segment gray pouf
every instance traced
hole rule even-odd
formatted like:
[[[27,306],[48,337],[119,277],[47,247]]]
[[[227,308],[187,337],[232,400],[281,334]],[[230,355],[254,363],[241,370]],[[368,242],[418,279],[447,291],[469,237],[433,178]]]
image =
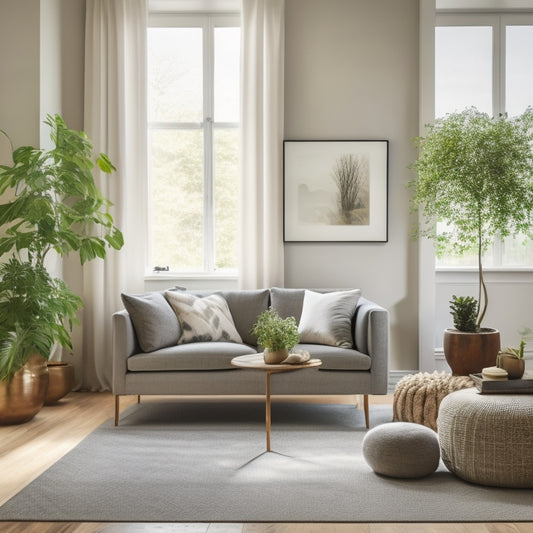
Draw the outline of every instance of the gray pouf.
[[[402,478],[418,478],[431,474],[439,467],[440,451],[438,437],[434,431],[423,425],[406,422],[393,422],[380,425],[367,432],[363,440],[362,446],[363,456],[368,464],[376,473],[391,477]]]

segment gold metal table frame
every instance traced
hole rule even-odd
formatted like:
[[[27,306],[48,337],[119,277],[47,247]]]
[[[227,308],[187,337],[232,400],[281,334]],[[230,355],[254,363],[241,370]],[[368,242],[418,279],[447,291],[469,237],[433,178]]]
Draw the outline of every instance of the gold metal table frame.
[[[241,368],[264,371],[266,375],[265,409],[266,437],[266,449],[269,453],[271,449],[271,375],[278,373],[316,367],[321,365],[322,361],[318,359],[313,359],[301,364],[268,364],[264,362],[263,354],[259,353],[235,357],[231,361],[231,365]]]

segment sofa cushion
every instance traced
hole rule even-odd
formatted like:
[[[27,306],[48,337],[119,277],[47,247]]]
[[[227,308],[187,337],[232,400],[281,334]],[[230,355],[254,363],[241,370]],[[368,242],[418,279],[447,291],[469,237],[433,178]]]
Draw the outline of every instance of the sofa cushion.
[[[177,344],[197,342],[215,342],[220,341],[242,343],[242,339],[235,327],[233,319],[226,300],[220,295],[214,294],[202,298],[189,293],[182,292],[166,291],[165,295],[178,317],[182,332]]]
[[[225,299],[228,305],[236,327],[243,341],[247,344],[257,346],[257,338],[251,331],[257,319],[258,315],[268,309],[270,293],[268,289],[262,290],[246,290],[222,291],[215,293],[222,295]]]
[[[231,364],[231,359],[237,356],[256,353],[254,349],[242,344],[221,342],[198,342],[181,345],[177,345],[161,349],[151,353],[141,353],[130,356],[127,360],[127,368],[129,372],[152,371],[187,371],[236,369]]]
[[[298,324],[300,320],[305,292],[305,289],[291,289],[274,287],[270,289],[271,301],[271,307],[277,312],[280,317],[284,319],[291,316],[295,318]]]
[[[371,367],[371,357],[356,350],[336,347],[318,344],[308,344],[302,343],[295,346],[295,350],[299,349],[308,351],[312,358],[320,358],[323,364],[318,368],[321,370],[337,370],[360,371],[368,371]]]
[[[136,334],[139,345],[143,351],[150,352],[168,346],[176,344],[181,332],[179,323],[175,313],[163,295],[159,291],[140,295],[133,295],[121,294],[122,301],[131,318]]]
[[[300,342],[322,344],[346,348],[352,348],[354,344],[352,332],[352,322],[361,292],[358,288],[350,291],[336,291],[322,294],[314,291],[305,290],[302,311],[298,331],[300,335]]]

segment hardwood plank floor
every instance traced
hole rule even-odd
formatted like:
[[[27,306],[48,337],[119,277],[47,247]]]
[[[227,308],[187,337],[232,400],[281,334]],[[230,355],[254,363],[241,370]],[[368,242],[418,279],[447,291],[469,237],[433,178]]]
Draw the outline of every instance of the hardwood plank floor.
[[[114,404],[112,395],[107,393],[72,392],[54,406],[47,406],[31,421],[25,424],[12,426],[0,426],[0,506],[47,469],[102,423],[113,416]],[[0,522],[0,533],[146,533],[150,532],[165,533],[449,533],[533,533],[533,523],[445,523],[441,524],[405,523],[386,524],[374,523],[244,523],[106,523],[30,522]],[[306,401],[341,403],[356,403],[361,407],[360,398],[356,397],[306,398]],[[370,396],[370,404],[393,402],[391,396]],[[121,410],[135,402],[137,397],[122,397]],[[160,401],[165,399],[146,397],[142,401]],[[263,401],[261,397],[255,401]]]

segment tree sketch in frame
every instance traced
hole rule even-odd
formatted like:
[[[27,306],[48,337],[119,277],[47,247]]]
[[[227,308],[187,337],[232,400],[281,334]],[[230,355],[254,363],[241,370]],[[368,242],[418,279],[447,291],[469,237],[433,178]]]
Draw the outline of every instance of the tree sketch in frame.
[[[300,183],[298,187],[298,219],[301,224],[317,224],[330,226],[337,225],[368,225],[370,220],[369,213],[369,163],[368,156],[364,154],[342,154],[337,157],[327,172],[321,176],[320,183]]]
[[[330,224],[352,225],[369,225],[369,170],[368,157],[363,155],[343,154],[336,161],[332,172],[332,176],[337,188],[337,209],[332,215]]]

